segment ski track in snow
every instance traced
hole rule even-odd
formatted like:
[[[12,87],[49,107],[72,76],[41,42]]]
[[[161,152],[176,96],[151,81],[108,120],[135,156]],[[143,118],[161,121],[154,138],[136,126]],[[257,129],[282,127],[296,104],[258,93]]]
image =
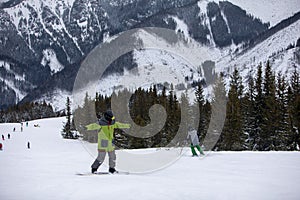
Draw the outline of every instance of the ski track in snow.
[[[153,173],[126,176],[118,175],[96,176],[77,176],[76,173],[89,171],[94,158],[87,153],[80,141],[76,140],[63,140],[60,134],[65,117],[30,121],[28,127],[24,126],[24,131],[20,132],[20,123],[0,124],[0,133],[5,135],[5,140],[1,142],[4,147],[0,154],[0,199],[14,200],[21,199],[27,200],[40,199],[46,200],[59,199],[120,199],[124,200],[135,199],[151,200],[182,199],[207,199],[214,200],[223,199],[263,200],[267,199],[278,200],[286,199],[295,200],[299,198],[300,170],[300,161],[299,152],[205,152],[209,155],[203,158],[191,157],[190,149],[176,162],[169,167]],[[100,170],[105,172],[108,167],[103,165]],[[10,141],[6,138],[8,133],[12,134]],[[27,149],[28,140],[31,144],[31,149]],[[39,124],[41,128],[35,128],[33,124]],[[17,128],[16,132],[12,132],[13,127]],[[142,153],[147,150],[137,150]]]

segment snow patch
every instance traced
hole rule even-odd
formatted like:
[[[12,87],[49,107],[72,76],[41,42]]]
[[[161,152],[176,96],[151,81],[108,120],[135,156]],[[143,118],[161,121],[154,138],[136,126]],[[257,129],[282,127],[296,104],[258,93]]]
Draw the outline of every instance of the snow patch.
[[[50,67],[51,71],[51,75],[52,75],[63,70],[64,68],[64,67],[58,60],[55,51],[52,49],[46,49],[44,50],[43,51],[43,58],[41,62],[42,65],[44,66],[48,65]]]
[[[224,20],[227,27],[228,33],[230,34],[231,33],[231,29],[230,29],[228,21],[226,15],[225,15],[223,10],[221,10],[221,15]]]
[[[197,4],[200,9],[200,11],[198,15],[198,16],[202,18],[202,25],[207,26],[208,30],[209,30],[209,34],[206,35],[206,37],[208,40],[211,46],[216,47],[215,41],[214,41],[211,27],[209,19],[207,15],[207,8],[209,1],[205,0],[201,0],[203,1],[198,1],[198,3]]]
[[[10,71],[10,64],[4,61],[0,61],[0,69],[1,67],[7,69],[5,70]]]
[[[73,106],[72,103],[73,102],[72,95],[70,92],[63,90],[57,89],[44,95],[39,99],[35,100],[38,102],[41,102],[46,101],[44,102],[49,103],[52,105],[55,112],[58,111],[64,110],[66,108],[65,104],[66,104],[67,97],[69,97],[71,102],[71,106]]]
[[[175,21],[176,25],[176,27],[175,31],[179,33],[181,33],[185,36],[183,37],[188,40],[190,37],[188,27],[186,23],[182,20],[175,16],[171,16],[171,18]]]

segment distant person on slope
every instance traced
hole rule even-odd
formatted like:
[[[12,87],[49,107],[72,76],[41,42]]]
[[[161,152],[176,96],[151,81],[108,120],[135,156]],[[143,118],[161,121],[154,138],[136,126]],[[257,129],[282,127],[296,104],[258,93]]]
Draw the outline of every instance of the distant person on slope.
[[[115,168],[116,162],[116,156],[113,142],[114,134],[114,129],[117,128],[130,128],[130,124],[126,124],[120,123],[115,121],[115,118],[111,110],[109,110],[105,112],[103,117],[99,120],[98,125],[97,123],[93,123],[86,126],[87,130],[99,130],[98,135],[98,155],[91,167],[91,173],[95,173],[104,160],[107,152],[109,157],[109,172],[112,173],[116,172]]]
[[[188,140],[191,144],[190,146],[193,156],[198,156],[198,154],[196,152],[195,148],[199,151],[201,155],[204,155],[204,153],[201,148],[199,144],[199,139],[197,133],[197,131],[196,130],[193,130],[189,131],[187,138],[188,136]]]

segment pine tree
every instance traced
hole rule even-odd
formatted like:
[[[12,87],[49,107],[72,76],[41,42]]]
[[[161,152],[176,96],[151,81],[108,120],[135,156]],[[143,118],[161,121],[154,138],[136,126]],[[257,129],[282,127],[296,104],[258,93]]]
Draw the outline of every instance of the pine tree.
[[[248,137],[245,144],[247,149],[250,150],[255,150],[255,146],[258,138],[257,131],[256,126],[255,128],[256,123],[255,114],[256,114],[255,109],[256,104],[255,99],[255,94],[254,79],[250,76],[248,83],[248,89],[242,101],[243,122],[243,131]]]
[[[203,93],[203,87],[201,83],[198,83],[195,93],[196,99],[196,103],[198,106],[199,114],[198,129],[198,133],[200,140],[201,144],[202,143],[206,135],[206,134],[208,127],[210,115],[209,113],[210,111],[210,106],[208,101],[205,101]]]
[[[298,151],[300,148],[300,80],[299,73],[295,67],[295,69],[291,78],[291,86],[289,92],[289,110],[291,122],[291,128],[293,133],[293,137],[294,149],[295,147]]]
[[[278,104],[278,127],[276,131],[276,140],[275,142],[276,146],[276,150],[294,150],[293,143],[293,138],[292,131],[290,127],[290,121],[288,109],[288,87],[285,77],[283,77],[280,72],[278,75],[277,82],[277,94],[276,96]]]
[[[67,97],[66,106],[66,120],[67,120],[63,127],[62,134],[64,138],[71,139],[75,139],[75,138],[71,129],[71,117],[72,113],[71,112],[71,108],[70,104],[71,104],[69,97]]]
[[[276,100],[276,96],[275,76],[272,71],[271,68],[269,61],[268,61],[265,68],[265,75],[263,85],[263,96],[264,106],[262,110],[263,116],[263,122],[261,128],[261,132],[260,139],[261,137],[260,146],[261,150],[265,151],[266,150],[276,150],[276,131],[278,127],[278,106]]]
[[[262,143],[263,145],[262,130],[263,116],[264,100],[262,88],[263,81],[262,72],[262,67],[261,63],[258,67],[257,75],[255,81],[255,94],[254,99],[255,103],[254,116],[255,119],[254,128],[253,130],[255,134],[254,136],[254,140],[257,140],[253,142],[253,150],[263,150]]]
[[[237,69],[235,68],[233,75],[231,76],[230,87],[228,95],[228,99],[226,111],[226,119],[223,130],[222,135],[222,140],[220,146],[221,150],[243,150],[244,148],[243,126],[242,113],[241,108],[242,110],[241,102],[243,86],[242,87],[242,82],[241,78]]]
[[[168,97],[167,106],[167,115],[166,130],[166,134],[167,132],[166,138],[168,144],[172,139],[176,133],[178,129],[178,125],[179,125],[176,119],[176,103],[174,97],[173,85],[171,83],[171,85]]]

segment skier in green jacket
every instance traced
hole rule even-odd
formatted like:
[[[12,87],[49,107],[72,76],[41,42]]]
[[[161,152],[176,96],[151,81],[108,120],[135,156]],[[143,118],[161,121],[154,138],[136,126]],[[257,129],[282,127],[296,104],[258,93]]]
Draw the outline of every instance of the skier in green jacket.
[[[87,130],[99,130],[98,135],[98,155],[91,167],[91,173],[95,173],[104,160],[107,152],[109,157],[109,172],[111,173],[115,173],[116,157],[115,150],[113,142],[114,134],[114,129],[117,128],[123,129],[124,128],[130,128],[130,124],[126,124],[117,122],[116,123],[115,118],[111,110],[109,110],[105,112],[103,117],[99,120],[99,123],[93,123],[86,126]]]

